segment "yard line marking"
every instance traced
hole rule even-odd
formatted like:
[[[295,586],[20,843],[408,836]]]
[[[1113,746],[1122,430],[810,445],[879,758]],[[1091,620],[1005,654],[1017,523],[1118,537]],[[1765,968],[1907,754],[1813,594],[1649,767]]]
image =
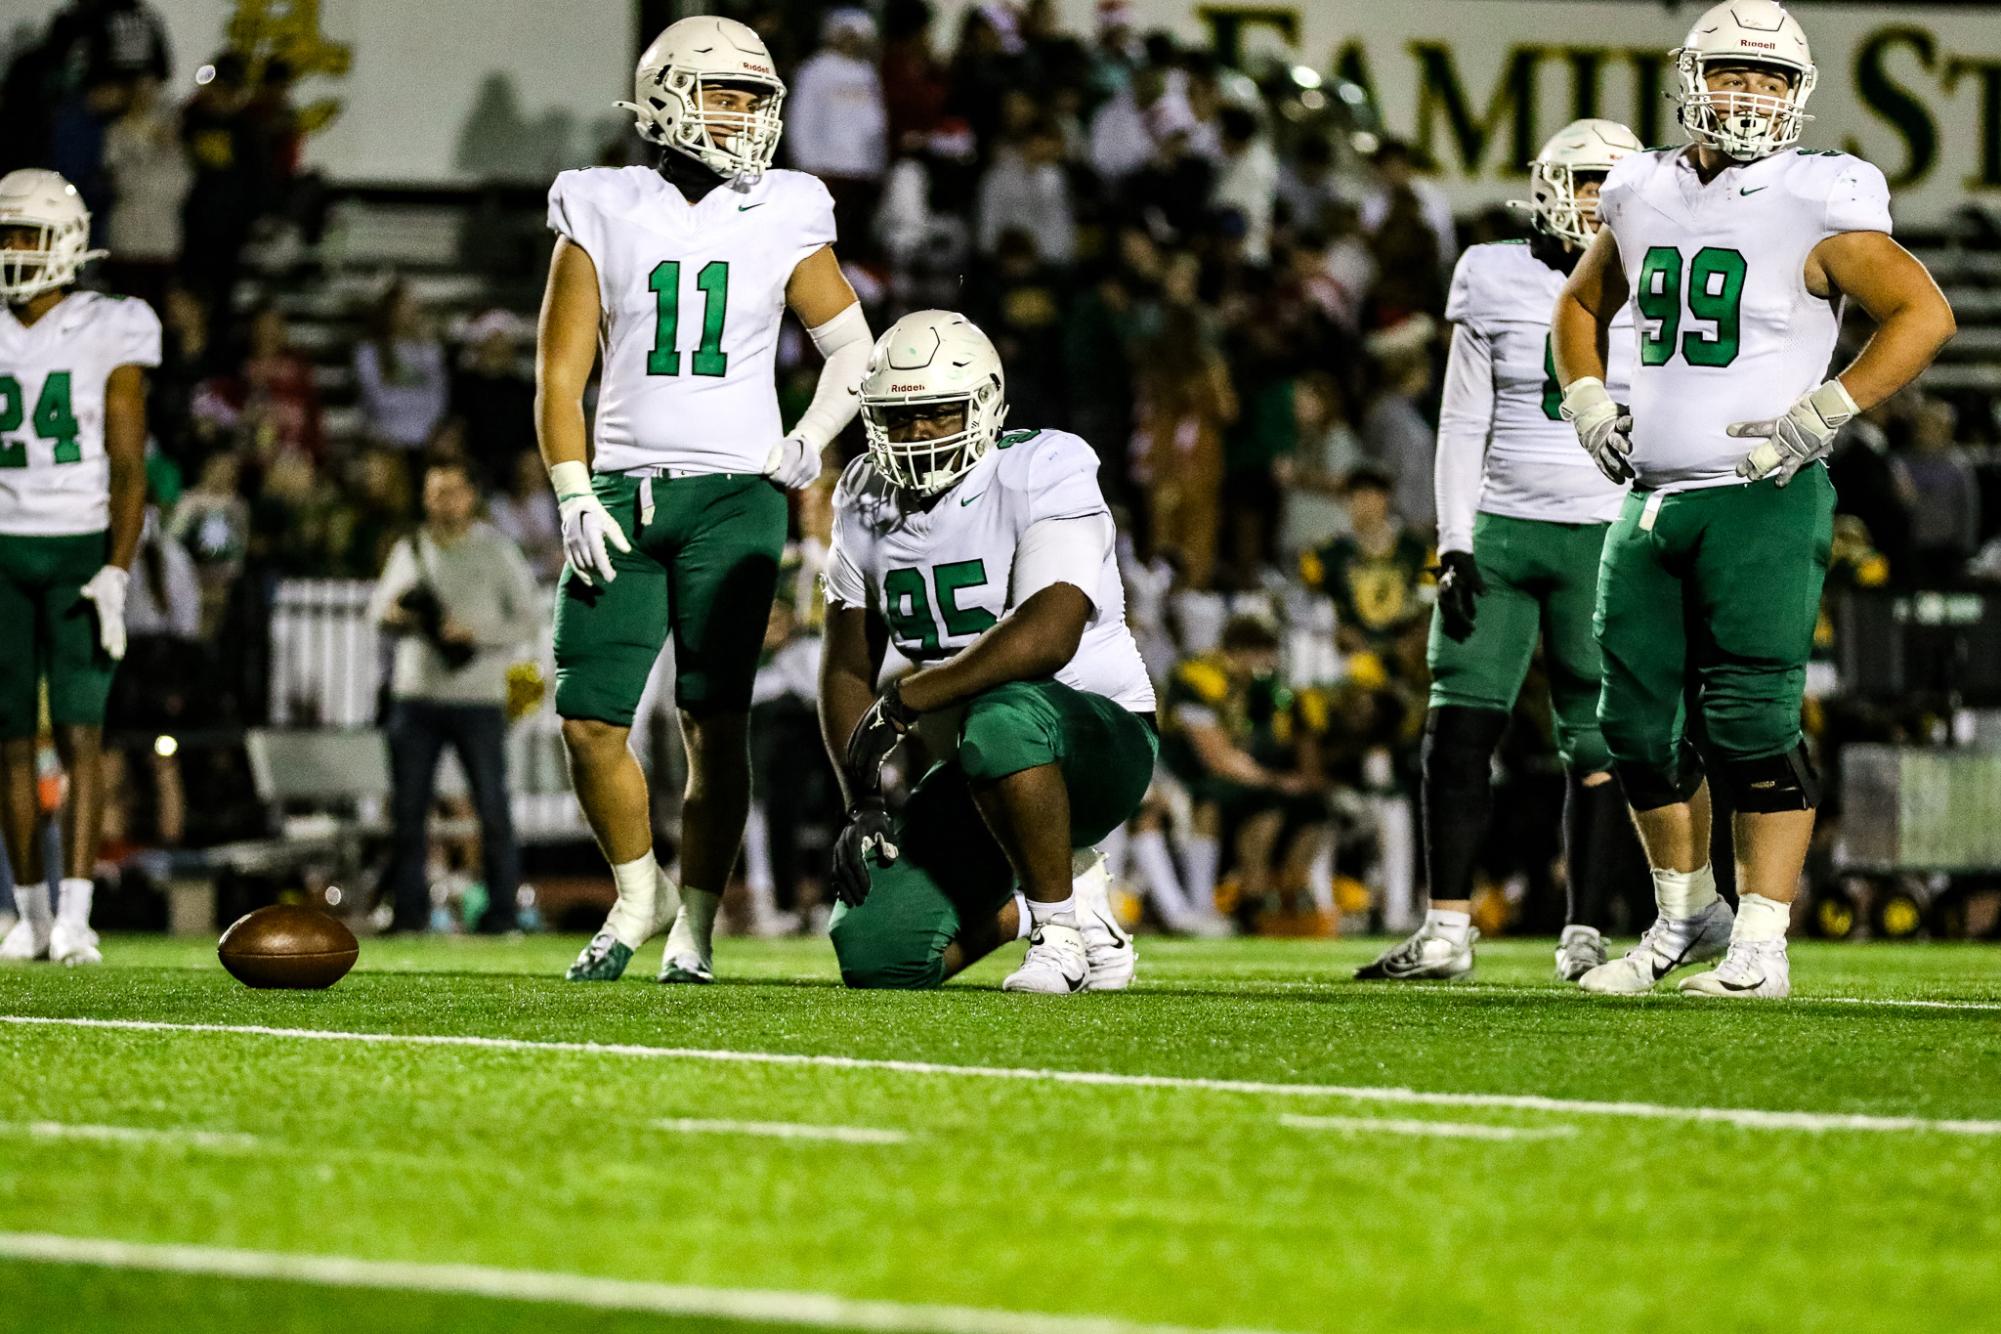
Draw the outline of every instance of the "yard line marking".
[[[1814,1004],[1832,1004],[1869,1007],[2001,1012],[2001,1001],[1976,1001],[1932,999],[1802,995],[1795,993],[1789,999],[1789,1005]],[[1576,995],[1590,1003],[1604,1003],[1604,997],[1588,996],[1572,987],[1550,985],[1514,986],[1492,983],[1445,983],[1434,989],[1442,993],[1473,992],[1484,994],[1511,994],[1532,998],[1543,998],[1553,994]],[[1675,1000],[1699,1008],[1710,1008],[1691,998],[1683,998],[1672,992],[1650,991],[1639,994],[1639,998],[1652,997]],[[1615,998],[1613,1002],[1635,999],[1629,996]]]
[[[114,1268],[313,1283],[337,1287],[441,1293],[612,1310],[823,1327],[951,1334],[1197,1334],[1195,1327],[976,1307],[846,1298],[824,1293],[703,1287],[477,1265],[389,1261],[196,1245],[144,1243],[33,1233],[0,1233],[0,1258]],[[1257,1331],[1207,1330],[1200,1334],[1253,1334]]]
[[[787,1139],[885,1145],[906,1143],[910,1137],[906,1132],[865,1127],[760,1121],[677,1118],[666,1118],[651,1123],[658,1129],[687,1133],[707,1133],[740,1135]]]
[[[249,1148],[259,1143],[256,1136],[243,1133],[95,1124],[79,1124],[50,1121],[0,1122],[0,1133],[19,1133],[40,1139],[77,1139],[99,1141],[141,1143],[178,1143],[217,1148]]]
[[[1521,1127],[1474,1123],[1362,1117],[1287,1115],[1280,1116],[1280,1124],[1295,1129],[1397,1134],[1423,1137],[1456,1138],[1498,1141],[1531,1140],[1568,1137],[1576,1134],[1575,1126]]]
[[[1427,1091],[1396,1087],[1293,1084],[1220,1078],[1036,1068],[997,1067],[819,1054],[660,1047],[451,1034],[413,1034],[71,1017],[0,1015],[0,1023],[140,1032],[199,1033],[422,1046],[807,1067],[1109,1087],[1180,1089],[1281,1097],[1315,1097],[1410,1105],[1488,1107],[1587,1115],[1729,1124],[1747,1128],[1814,1131],[1921,1132],[2001,1138],[2001,1121],[1677,1105],[1526,1095]]]

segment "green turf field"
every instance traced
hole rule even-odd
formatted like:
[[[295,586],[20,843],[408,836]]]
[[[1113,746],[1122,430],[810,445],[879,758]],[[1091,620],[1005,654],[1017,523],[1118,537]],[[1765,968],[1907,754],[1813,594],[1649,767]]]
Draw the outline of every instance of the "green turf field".
[[[839,988],[822,944],[724,942],[716,988],[661,989],[640,973],[609,987],[557,981],[577,940],[364,943],[361,968],[327,994],[256,994],[235,985],[196,944],[111,938],[102,970],[0,970],[0,1258],[0,1330],[96,1332],[757,1329],[788,1322],[1012,1334],[1069,1334],[1170,1325],[1278,1330],[1972,1330],[2001,1324],[2001,951],[1982,946],[1794,946],[1795,1000],[1785,1003],[1589,999],[1549,983],[1545,944],[1483,944],[1479,984],[1395,989],[1344,981],[1375,944],[1142,942],[1141,988],[1123,995],[1004,997],[995,962],[939,994],[853,994]],[[400,1036],[384,1042],[230,1030],[247,1027]],[[21,1023],[22,1017],[140,1021],[169,1027]]]

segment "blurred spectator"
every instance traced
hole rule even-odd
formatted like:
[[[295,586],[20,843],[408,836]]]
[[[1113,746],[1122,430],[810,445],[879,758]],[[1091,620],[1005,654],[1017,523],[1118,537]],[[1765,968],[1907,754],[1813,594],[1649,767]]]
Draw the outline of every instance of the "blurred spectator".
[[[1293,401],[1298,445],[1291,459],[1281,459],[1278,473],[1283,495],[1283,516],[1279,540],[1280,549],[1289,557],[1325,544],[1348,530],[1348,510],[1341,500],[1342,480],[1361,460],[1361,444],[1347,418],[1345,404],[1336,378],[1327,372],[1313,372],[1299,379]]]
[[[250,105],[251,92],[243,56],[226,51],[208,69],[212,76],[196,90],[181,112],[181,133],[195,171],[183,210],[184,235],[201,239],[186,251],[183,275],[214,311],[229,310],[241,259],[253,224],[266,205],[270,154]]]
[[[1456,226],[1449,199],[1436,183],[1418,174],[1414,149],[1402,140],[1386,139],[1371,158],[1375,182],[1359,203],[1359,220],[1364,233],[1380,238],[1388,231],[1421,231],[1430,239],[1434,267],[1447,274],[1457,258]],[[1397,253],[1416,255],[1417,248]]]
[[[114,196],[102,243],[112,253],[106,263],[107,279],[114,291],[144,299],[158,310],[182,250],[182,210],[194,175],[179,135],[178,118],[161,96],[159,82],[150,78],[135,79],[124,112],[105,133],[105,161]]]
[[[520,548],[538,582],[553,584],[562,569],[564,558],[559,510],[540,453],[532,448],[516,454],[506,490],[489,498],[489,518],[494,527]]]
[[[185,549],[166,535],[157,509],[148,507],[140,546],[134,561],[126,611],[127,649],[114,683],[108,718],[113,731],[139,733],[152,781],[155,833],[161,846],[178,846],[185,831],[186,807],[176,748],[151,745],[153,735],[172,735],[204,720],[203,700],[211,693],[202,638],[203,593],[194,562]]]
[[[369,312],[366,340],[356,347],[353,364],[358,384],[364,432],[370,441],[408,451],[424,447],[445,416],[448,403],[448,383],[444,350],[408,286],[399,280],[391,284]]]
[[[534,382],[523,366],[522,342],[529,331],[519,317],[503,309],[490,309],[469,322],[463,332],[463,351],[450,388],[451,415],[462,425],[466,450],[484,486],[510,486],[514,481],[515,458],[524,452],[532,453],[538,448],[534,430]]]
[[[1350,475],[1343,490],[1349,513],[1348,532],[1301,556],[1301,575],[1307,586],[1332,598],[1337,614],[1337,642],[1345,653],[1371,653],[1388,672],[1413,666],[1411,647],[1415,646],[1415,674],[1423,673],[1423,631],[1430,609],[1426,588],[1431,560],[1430,542],[1403,525],[1391,506],[1392,480],[1378,469],[1363,466]]]
[[[238,373],[229,383],[229,392],[242,413],[244,431],[257,457],[268,458],[279,452],[304,453],[318,460],[324,451],[320,400],[311,363],[291,346],[285,316],[276,304],[268,301],[253,310],[248,322],[248,350]]]
[[[1002,106],[1008,90],[1033,86],[1032,72],[1026,59],[1017,12],[1003,0],[985,0],[964,10],[948,77],[948,112],[969,124],[980,154],[987,155],[996,141]]]
[[[1340,199],[1334,171],[1335,156],[1332,139],[1325,134],[1310,134],[1299,142],[1290,161],[1280,169],[1276,185],[1276,198],[1279,210],[1296,233],[1303,237],[1328,237],[1335,231],[1334,210]]]
[[[1133,431],[1132,390],[1134,371],[1126,346],[1136,308],[1130,280],[1122,267],[1106,262],[1072,302],[1062,328],[1062,368],[1067,379],[1065,390],[1070,427],[1100,453],[1100,484],[1115,503],[1128,500],[1130,491],[1128,454]]]
[[[202,638],[211,638],[222,620],[237,577],[241,573],[250,545],[250,508],[241,493],[242,471],[238,455],[224,450],[206,457],[194,486],[184,492],[174,509],[169,533],[194,559],[202,593]]]
[[[1367,456],[1393,478],[1395,512],[1403,520],[1428,530],[1436,524],[1436,507],[1434,488],[1436,431],[1420,404],[1429,404],[1433,378],[1431,347],[1433,326],[1428,319],[1414,319],[1369,340],[1376,385],[1362,422],[1362,445]]]
[[[946,120],[897,161],[890,171],[875,224],[875,234],[891,264],[891,293],[897,305],[910,309],[946,306],[956,299],[970,246],[970,229],[962,207],[971,198],[977,177],[973,138],[963,121]]]
[[[63,92],[53,115],[47,160],[43,164],[61,174],[74,185],[93,215],[108,214],[112,198],[112,187],[105,163],[105,129],[123,111],[127,98],[126,83],[101,76]]]
[[[842,236],[862,237],[873,212],[887,165],[888,121],[881,75],[871,56],[877,29],[867,9],[844,7],[829,11],[822,23],[822,46],[799,67],[788,86],[785,143],[793,165],[822,179],[835,199],[836,227]]]
[[[337,522],[342,510],[338,495],[312,454],[302,451],[284,451],[271,459],[263,471],[260,488],[251,506],[251,555],[260,568],[271,574],[310,577],[323,576],[334,558]]]
[[[171,70],[171,50],[165,25],[157,10],[140,0],[74,0],[51,18],[47,42],[59,67],[80,71],[81,82],[129,82],[144,77],[160,82],[168,78]]]
[[[1975,553],[1980,531],[1980,500],[1978,483],[1971,468],[1955,449],[1956,414],[1950,404],[1937,398],[1923,398],[1916,404],[1911,450],[1895,457],[1895,467],[1913,499],[1910,538],[1912,567],[1903,577],[1908,582],[1934,586],[1953,582],[1967,559]]]
[[[438,759],[450,744],[465,773],[480,826],[488,909],[478,928],[492,933],[514,929],[520,868],[509,803],[505,749],[507,669],[534,631],[538,600],[520,550],[491,527],[475,520],[479,496],[463,463],[434,463],[425,472],[423,527],[396,543],[370,602],[371,618],[396,639],[387,730],[392,756],[394,834],[385,891],[393,901],[395,930],[423,930],[430,921],[430,897],[425,877]]]
[[[1194,309],[1183,305],[1167,311],[1159,333],[1142,349],[1137,400],[1136,471],[1149,492],[1150,530],[1154,551],[1177,562],[1188,587],[1209,588],[1216,560],[1223,473],[1222,432],[1237,418],[1238,406],[1227,364],[1210,342]]]
[[[936,58],[932,44],[933,9],[928,0],[890,0],[883,12],[883,51],[880,64],[888,146],[904,152],[933,133],[943,121],[949,91],[944,68]]]
[[[1053,121],[1040,116],[1020,136],[1001,144],[980,184],[976,212],[979,221],[978,244],[982,254],[995,255],[1003,232],[1016,232],[1029,238],[1032,248],[1043,262],[1060,267],[1069,265],[1075,256],[1076,227],[1063,160],[1063,141]]]
[[[1068,421],[1062,398],[1066,379],[1063,332],[1064,295],[1052,269],[1040,262],[1035,242],[1026,230],[1012,225],[1000,236],[991,272],[968,286],[967,309],[976,323],[992,338],[1006,368],[1011,418],[1020,426],[1042,426]]]
[[[1280,479],[1298,448],[1299,434],[1295,396],[1296,380],[1288,357],[1294,347],[1282,325],[1270,320],[1254,320],[1244,331],[1233,369],[1241,411],[1224,436],[1224,476],[1222,494],[1226,539],[1224,547],[1233,586],[1243,591],[1260,587],[1263,570],[1276,554],[1279,527],[1273,520],[1281,514],[1283,503]]]
[[[386,448],[370,448],[361,455],[339,496],[340,504],[330,521],[328,543],[330,571],[339,577],[365,578],[380,570],[392,545],[408,527],[413,507],[410,477],[405,455]]]
[[[751,897],[750,930],[757,935],[796,933],[803,923],[802,888],[820,861],[808,855],[806,831],[832,829],[839,813],[838,797],[823,761],[817,715],[821,639],[809,603],[802,607],[798,595],[801,580],[791,576],[801,567],[802,553],[795,543],[781,567],[779,594],[772,606],[752,695],[750,726],[754,804],[745,840],[745,877]]]
[[[1242,220],[1242,243],[1244,259],[1261,266],[1269,259],[1273,216],[1280,164],[1268,138],[1261,132],[1256,114],[1240,105],[1222,108],[1218,118],[1221,142],[1221,158],[1211,203],[1215,210],[1233,212]]]

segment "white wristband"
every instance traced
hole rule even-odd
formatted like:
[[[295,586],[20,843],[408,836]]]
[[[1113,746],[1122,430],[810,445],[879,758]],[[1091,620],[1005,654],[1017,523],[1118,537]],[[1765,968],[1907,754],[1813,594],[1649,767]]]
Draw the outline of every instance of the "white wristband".
[[[549,479],[559,502],[592,493],[591,472],[584,462],[565,460],[550,466],[548,470]]]

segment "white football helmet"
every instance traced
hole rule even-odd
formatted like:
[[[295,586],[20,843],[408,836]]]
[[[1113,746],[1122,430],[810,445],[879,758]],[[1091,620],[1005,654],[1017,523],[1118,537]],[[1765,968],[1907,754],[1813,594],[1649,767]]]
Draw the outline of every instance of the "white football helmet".
[[[0,228],[24,228],[36,231],[35,245],[27,249],[0,248],[0,300],[16,305],[42,293],[71,284],[84,264],[108,252],[88,249],[90,215],[78,191],[62,175],[48,169],[17,169],[0,178]]]
[[[961,314],[941,310],[926,310],[907,315],[891,326],[875,343],[860,390],[860,407],[870,459],[876,469],[897,488],[921,497],[937,495],[962,478],[996,443],[1006,416],[1004,372],[998,353],[986,335]],[[899,407],[963,404],[966,417],[961,431],[928,440],[893,441],[890,435],[891,418]]]
[[[1530,165],[1530,200],[1509,201],[1512,206],[1529,210],[1536,228],[1582,249],[1588,247],[1597,228],[1597,203],[1579,203],[1576,191],[1578,173],[1606,174],[1617,160],[1645,149],[1636,136],[1624,125],[1602,118],[1583,118],[1566,126],[1545,143]]]
[[[771,165],[782,130],[781,108],[786,88],[763,41],[750,27],[730,19],[705,15],[681,19],[663,30],[640,56],[635,75],[635,101],[615,104],[636,114],[638,134],[652,142],[690,155],[725,177],[755,181]],[[762,94],[755,108],[747,114],[702,110],[704,86],[746,87]],[[712,130],[726,131],[727,143],[717,143]]]
[[[1803,112],[1818,76],[1802,26],[1775,0],[1728,0],[1707,10],[1692,27],[1683,46],[1672,52],[1679,78],[1679,119],[1693,140],[1741,161],[1753,161],[1796,144],[1809,117]],[[1710,65],[1765,66],[1787,74],[1790,89],[1783,97],[1708,89],[1703,77]]]

